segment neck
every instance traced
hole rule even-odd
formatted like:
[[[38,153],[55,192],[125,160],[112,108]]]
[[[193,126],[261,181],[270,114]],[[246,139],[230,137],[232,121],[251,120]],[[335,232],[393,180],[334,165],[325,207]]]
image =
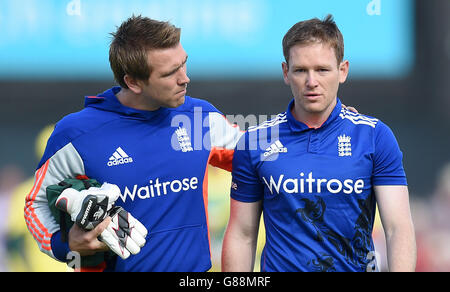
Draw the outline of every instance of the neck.
[[[299,104],[294,102],[294,106],[292,107],[291,112],[293,116],[296,120],[305,124],[310,128],[316,129],[321,127],[324,124],[331,114],[337,103],[337,100],[333,101],[325,110],[321,111],[308,111],[303,108]]]
[[[122,88],[116,95],[117,98],[121,104],[127,107],[139,110],[150,111],[155,111],[159,109],[160,107],[159,105],[153,104],[151,103],[141,95],[136,94],[132,91],[128,89]]]

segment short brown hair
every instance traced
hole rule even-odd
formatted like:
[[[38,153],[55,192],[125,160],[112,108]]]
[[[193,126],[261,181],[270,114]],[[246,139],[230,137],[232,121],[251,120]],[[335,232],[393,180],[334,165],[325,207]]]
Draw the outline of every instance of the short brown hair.
[[[323,43],[328,44],[335,50],[335,54],[339,65],[343,61],[344,53],[344,42],[342,34],[338,28],[331,14],[328,14],[323,21],[317,18],[316,18],[296,23],[286,34],[283,39],[282,46],[283,44],[283,53],[287,64],[289,64],[290,49],[294,46],[300,44]]]
[[[120,25],[115,33],[110,33],[113,37],[110,47],[109,56],[110,65],[116,81],[122,88],[129,88],[124,81],[124,75],[128,75],[138,80],[146,80],[150,77],[151,71],[147,59],[147,54],[148,50],[170,48],[176,46],[180,41],[181,29],[174,26],[168,22],[157,21],[146,17],[138,16],[134,15]]]

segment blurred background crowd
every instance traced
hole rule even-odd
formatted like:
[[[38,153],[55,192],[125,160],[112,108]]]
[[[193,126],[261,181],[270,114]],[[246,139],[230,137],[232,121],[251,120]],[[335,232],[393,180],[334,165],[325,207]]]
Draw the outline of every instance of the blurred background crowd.
[[[191,80],[187,95],[208,100],[226,115],[243,115],[269,116],[285,111],[292,96],[288,87],[284,85],[281,72],[282,53],[281,38],[295,22],[332,13],[344,36],[346,48],[345,56],[350,62],[350,78],[340,89],[339,96],[346,105],[354,106],[362,113],[377,117],[390,126],[397,138],[404,157],[404,166],[407,174],[418,250],[417,271],[450,271],[450,114],[450,0],[349,0],[345,1],[323,0],[312,1],[302,0],[192,0],[186,1],[126,0],[1,0],[0,5],[0,140],[0,271],[66,271],[67,267],[41,254],[26,228],[23,215],[24,199],[32,188],[34,172],[55,123],[65,115],[83,108],[84,96],[97,94],[114,85],[108,62],[109,33],[133,13],[171,22],[182,28],[182,42],[189,56],[188,71]],[[212,271],[220,271],[220,257],[223,235],[228,220],[230,173],[211,167],[209,171],[209,218],[213,265]],[[377,217],[374,232],[379,269],[386,270],[386,259],[383,229]],[[258,257],[264,244],[264,230],[261,226],[258,247]],[[259,270],[259,258],[254,269]],[[239,125],[245,129],[252,125]]]

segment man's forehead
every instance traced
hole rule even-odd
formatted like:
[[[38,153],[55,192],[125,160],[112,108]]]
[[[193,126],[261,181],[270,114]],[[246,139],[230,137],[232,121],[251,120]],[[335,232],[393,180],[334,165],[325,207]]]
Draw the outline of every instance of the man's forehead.
[[[300,44],[294,45],[290,50],[290,57],[289,62],[290,64],[301,63],[314,63],[319,61],[328,63],[333,61],[333,64],[337,63],[336,54],[334,49],[331,44],[318,42],[311,42],[313,43]]]
[[[187,54],[180,44],[175,47],[160,49],[152,49],[148,51],[148,58],[149,62],[154,69],[157,67],[165,69],[178,66],[184,62],[187,58]]]

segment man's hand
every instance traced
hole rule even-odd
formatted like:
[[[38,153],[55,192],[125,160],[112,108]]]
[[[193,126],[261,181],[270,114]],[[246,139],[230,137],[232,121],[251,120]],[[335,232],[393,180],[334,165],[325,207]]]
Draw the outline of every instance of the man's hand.
[[[359,113],[356,109],[356,108],[349,106],[347,106],[343,104],[342,105],[343,108],[348,110],[354,113]]]
[[[84,230],[76,224],[73,225],[69,232],[68,238],[69,242],[69,246],[70,250],[78,252],[82,256],[87,256],[92,255],[98,252],[108,251],[109,250],[108,246],[104,243],[98,240],[98,238],[102,232],[106,229],[111,222],[111,217],[106,217],[106,219],[96,226],[93,230],[89,231]]]

